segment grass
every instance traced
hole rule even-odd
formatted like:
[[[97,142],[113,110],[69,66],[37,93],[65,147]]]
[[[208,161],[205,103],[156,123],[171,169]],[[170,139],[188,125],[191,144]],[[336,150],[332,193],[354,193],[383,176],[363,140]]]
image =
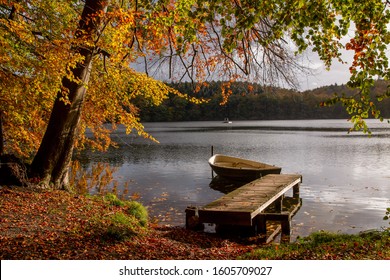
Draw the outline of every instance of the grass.
[[[135,235],[139,234],[139,227],[136,226],[138,223],[137,219],[133,216],[126,215],[125,213],[121,212],[117,212],[109,217],[109,221],[106,233],[109,238],[109,239],[113,239],[119,241],[123,241],[130,238]]]
[[[144,228],[148,225],[148,213],[145,207],[140,203],[136,201],[123,201],[118,198],[115,194],[109,193],[104,196],[104,201],[107,201],[110,205],[122,208],[124,210],[121,212],[117,212],[112,215],[108,216],[108,225],[107,233],[109,237],[121,241],[125,240],[141,232],[144,232]]]
[[[326,232],[325,231],[315,232],[304,238],[297,239],[297,242],[290,244],[278,244],[269,245],[256,249],[240,258],[244,259],[292,259],[311,260],[316,259],[327,260],[336,259],[343,260],[358,259],[362,260],[367,259],[390,259],[390,230],[373,230],[354,235]]]

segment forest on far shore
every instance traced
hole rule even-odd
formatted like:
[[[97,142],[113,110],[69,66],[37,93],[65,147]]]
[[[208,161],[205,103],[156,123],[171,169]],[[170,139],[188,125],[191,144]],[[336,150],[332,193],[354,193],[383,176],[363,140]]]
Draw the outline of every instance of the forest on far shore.
[[[232,120],[275,120],[298,119],[330,119],[347,118],[349,117],[344,107],[339,103],[333,106],[326,107],[319,105],[323,102],[333,97],[334,94],[350,96],[357,93],[345,85],[332,85],[302,92],[290,89],[286,89],[270,87],[266,88],[258,84],[243,82],[236,82],[231,84],[231,95],[226,105],[220,105],[222,99],[221,82],[212,82],[208,86],[203,88],[195,94],[191,83],[170,84],[170,86],[188,95],[204,98],[210,100],[206,103],[196,104],[172,94],[160,106],[152,106],[147,100],[139,98],[134,103],[139,107],[141,120],[143,122],[174,121],[209,121],[222,120],[225,118]],[[372,96],[378,96],[386,92],[389,85],[387,81],[377,80],[372,90]],[[381,112],[384,119],[390,117],[390,99],[386,99],[375,104]]]

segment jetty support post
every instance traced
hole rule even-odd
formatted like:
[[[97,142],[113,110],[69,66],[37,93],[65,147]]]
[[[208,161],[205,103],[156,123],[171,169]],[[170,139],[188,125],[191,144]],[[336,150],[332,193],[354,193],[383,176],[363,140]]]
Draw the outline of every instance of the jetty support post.
[[[186,229],[195,230],[202,230],[204,229],[204,225],[200,221],[197,207],[190,206],[188,207],[187,207],[185,211],[186,215],[185,226],[186,224]]]
[[[294,187],[293,185],[293,198],[298,198],[299,200],[300,194],[300,184],[302,181],[302,176],[299,184],[298,182]]]
[[[264,234],[264,236],[267,232],[266,222],[267,222],[266,216],[260,214],[256,216],[253,221],[254,221],[254,225],[258,234]]]
[[[275,211],[277,213],[281,213],[283,208],[283,203],[284,195],[282,195],[277,199],[276,199],[274,203]]]
[[[214,147],[212,144],[211,149],[211,158],[214,154]],[[212,167],[211,169],[211,176],[212,180],[214,177],[214,173]]]

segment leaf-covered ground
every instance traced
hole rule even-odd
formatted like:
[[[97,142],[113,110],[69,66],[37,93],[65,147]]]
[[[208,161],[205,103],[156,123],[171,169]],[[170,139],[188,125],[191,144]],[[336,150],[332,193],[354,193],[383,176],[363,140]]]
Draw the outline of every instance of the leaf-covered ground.
[[[111,217],[118,217],[123,208],[109,203],[100,197],[90,197],[73,195],[62,191],[35,191],[18,188],[11,189],[0,186],[0,259],[145,259],[235,259],[239,258],[250,259],[390,259],[390,231],[383,234],[374,233],[366,236],[321,234],[314,234],[302,241],[289,245],[279,245],[273,244],[265,246],[241,239],[224,238],[211,234],[189,231],[179,227],[164,227],[151,225],[148,229],[135,226],[125,240],[113,235]]]
[[[253,245],[246,245],[216,237],[210,234],[188,231],[178,227],[160,227],[154,226],[140,232],[125,240],[119,240],[108,233],[107,228],[110,226],[106,218],[122,210],[103,201],[103,199],[72,195],[61,191],[29,191],[21,189],[15,189],[1,188],[0,193],[0,259],[7,259],[234,259],[246,252],[252,251]]]

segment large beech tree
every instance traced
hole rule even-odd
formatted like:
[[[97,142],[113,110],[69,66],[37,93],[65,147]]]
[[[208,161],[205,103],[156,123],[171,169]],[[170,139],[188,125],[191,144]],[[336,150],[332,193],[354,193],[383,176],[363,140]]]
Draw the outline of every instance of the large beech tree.
[[[46,131],[31,166],[32,172],[32,176],[37,176],[45,182],[53,183],[56,186],[66,185],[67,171],[67,167],[71,159],[73,149],[76,137],[77,128],[81,118],[81,114],[86,92],[86,88],[89,82],[94,56],[98,54],[100,50],[94,43],[101,29],[103,14],[107,12],[108,0],[99,0],[95,1],[89,0],[85,4],[81,17],[74,36],[80,42],[74,48],[74,53],[82,58],[73,66],[69,69],[71,75],[64,76],[61,81],[61,88],[56,97],[54,103],[48,123]]]
[[[113,144],[109,136],[119,123],[125,125],[129,133],[134,130],[146,137],[152,137],[145,133],[132,100],[140,95],[157,106],[171,93],[186,98],[191,98],[165,85],[160,79],[193,81],[195,91],[209,80],[217,79],[226,81],[223,85],[223,91],[228,98],[230,81],[246,79],[269,84],[278,82],[293,86],[297,72],[305,70],[294,56],[310,48],[329,66],[334,59],[342,60],[341,50],[354,51],[354,58],[350,65],[351,78],[348,85],[361,89],[356,96],[338,96],[322,104],[327,105],[342,102],[349,113],[355,128],[367,130],[364,119],[372,116],[380,119],[380,113],[370,99],[369,90],[376,78],[389,79],[387,48],[390,38],[387,28],[389,21],[388,1],[353,1],[319,0],[315,1],[287,0],[252,1],[248,0],[173,0],[151,1],[144,0],[98,1],[63,0],[55,1],[42,0],[16,1],[0,0],[0,152],[17,154],[32,162],[30,176],[56,188],[66,188],[66,176],[73,149],[89,144],[98,149],[105,149]],[[91,128],[95,138],[85,138],[85,128]],[[390,95],[385,92],[378,98],[386,98]],[[112,127],[102,126],[106,122],[112,123]]]

